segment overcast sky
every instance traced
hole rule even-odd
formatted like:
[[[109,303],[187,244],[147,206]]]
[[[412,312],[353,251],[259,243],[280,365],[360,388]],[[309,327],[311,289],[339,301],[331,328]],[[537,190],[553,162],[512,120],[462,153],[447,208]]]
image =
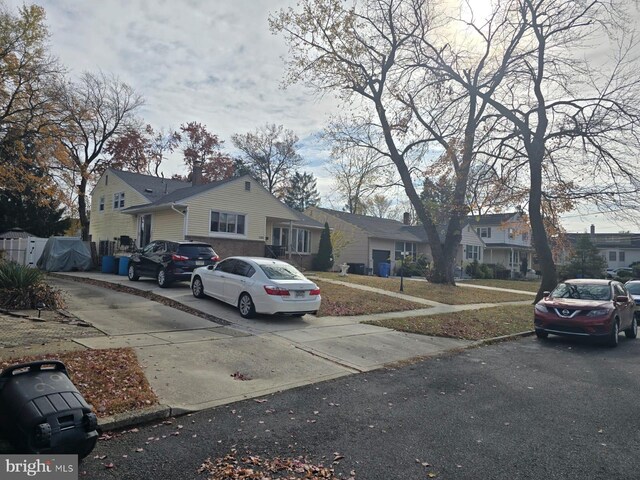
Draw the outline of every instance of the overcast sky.
[[[267,123],[281,124],[295,132],[301,139],[300,152],[307,162],[306,170],[315,173],[325,205],[332,183],[323,167],[329,153],[316,137],[337,105],[331,97],[317,98],[302,86],[281,89],[284,67],[282,57],[287,51],[284,40],[269,33],[267,18],[270,14],[281,8],[295,5],[295,0],[88,0],[34,0],[46,9],[53,52],[70,71],[71,76],[100,69],[118,76],[144,96],[147,102],[139,114],[155,128],[177,128],[182,122],[199,121],[224,140],[227,150],[232,150],[230,136],[235,133],[245,133]],[[565,218],[565,227],[572,232],[586,231],[593,222],[599,232],[638,231],[638,227],[601,216],[582,217],[575,215]],[[165,175],[185,172],[177,155],[164,166]],[[15,8],[23,2],[8,0],[8,6]]]

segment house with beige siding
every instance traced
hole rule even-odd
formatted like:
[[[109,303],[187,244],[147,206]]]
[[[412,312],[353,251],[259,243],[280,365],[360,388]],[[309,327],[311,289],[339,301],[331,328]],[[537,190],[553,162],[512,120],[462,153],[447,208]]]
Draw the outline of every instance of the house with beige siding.
[[[380,263],[391,263],[393,268],[400,264],[404,251],[406,258],[414,261],[422,255],[426,256],[428,261],[432,261],[431,252],[423,226],[410,225],[406,214],[404,223],[395,220],[355,214],[317,207],[311,207],[304,212],[312,218],[322,223],[327,222],[334,233],[340,237],[344,245],[337,253],[334,247],[335,265],[346,263],[353,264],[352,272],[359,265],[363,266],[366,273],[378,273]],[[475,230],[465,225],[462,232],[462,238],[456,258],[456,265],[463,267],[474,260],[482,261],[484,254],[484,242],[478,236]]]
[[[532,268],[534,261],[533,254],[534,250],[531,245],[531,233],[530,228],[523,215],[517,212],[512,212],[501,214],[487,214],[480,216],[469,216],[470,221],[469,228],[475,229],[477,234],[485,243],[484,256],[483,262],[489,264],[501,264],[511,272],[511,276],[517,276],[522,264],[526,261],[528,268]]]
[[[99,252],[106,245],[130,245],[140,248],[157,239],[176,241],[191,240],[209,242],[221,257],[232,255],[270,256],[288,259],[304,267],[309,267],[313,256],[317,251],[323,224],[290,208],[276,198],[254,179],[248,175],[210,183],[201,183],[199,174],[195,174],[193,183],[116,170],[109,167],[102,175],[91,194],[90,239],[99,246]]]

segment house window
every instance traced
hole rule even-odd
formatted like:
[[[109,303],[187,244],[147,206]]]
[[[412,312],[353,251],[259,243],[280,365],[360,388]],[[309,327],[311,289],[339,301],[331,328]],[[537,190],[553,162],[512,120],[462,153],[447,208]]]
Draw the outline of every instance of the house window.
[[[521,260],[520,252],[518,251],[511,251],[510,254],[510,265],[512,266],[521,264],[520,263],[520,258]]]
[[[480,253],[480,246],[476,245],[467,245],[466,248],[466,259],[469,260],[481,260]]]
[[[310,234],[308,230],[293,228],[292,231],[292,251],[296,253],[310,253]]]
[[[411,261],[416,261],[416,244],[411,242],[395,242],[395,260],[402,260],[402,252],[408,252],[405,258],[407,258]]]
[[[105,197],[103,196],[102,195],[99,199],[99,211],[104,211],[105,205]]]
[[[291,251],[295,253],[311,253],[310,237],[311,237],[309,230],[294,228],[291,231]],[[284,247],[285,252],[289,251],[289,228],[274,227],[273,232],[272,245]]]
[[[617,261],[617,256],[615,251],[610,251],[609,254],[609,261]]]
[[[515,233],[514,229],[512,228],[508,228],[508,238],[510,239],[514,239]]]
[[[113,193],[113,208],[114,210],[124,208],[125,204],[125,193],[123,192]]]
[[[273,227],[273,231],[272,240],[272,245],[277,246],[282,246],[286,248],[288,244],[288,228]]]
[[[618,251],[618,258],[619,262],[625,262],[625,253],[624,251],[620,251],[619,253]]]
[[[491,227],[478,227],[477,230],[477,234],[482,238],[491,238]]]
[[[523,242],[527,242],[529,239],[529,233],[527,232],[523,233],[522,234],[522,240]]]
[[[227,233],[239,235],[244,235],[246,231],[246,215],[241,214],[226,212],[211,211],[210,222],[210,232],[223,233]]]
[[[245,189],[246,191],[250,191],[251,189],[251,182],[249,181],[245,181]]]

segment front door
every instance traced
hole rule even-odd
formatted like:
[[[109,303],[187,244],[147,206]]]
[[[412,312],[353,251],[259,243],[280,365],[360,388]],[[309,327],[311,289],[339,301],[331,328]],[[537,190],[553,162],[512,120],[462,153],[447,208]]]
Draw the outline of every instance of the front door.
[[[143,248],[150,243],[151,239],[151,220],[152,214],[147,214],[140,217],[139,242],[139,247]]]
[[[391,252],[387,250],[377,250],[373,249],[372,252],[373,266],[373,270],[374,274],[378,274],[379,270],[379,263],[390,263],[390,258]]]

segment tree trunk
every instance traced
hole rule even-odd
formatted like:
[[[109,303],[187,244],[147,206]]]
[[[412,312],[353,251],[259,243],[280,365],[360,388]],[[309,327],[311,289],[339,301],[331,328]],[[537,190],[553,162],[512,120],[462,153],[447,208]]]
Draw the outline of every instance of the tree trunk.
[[[531,186],[529,202],[529,218],[532,230],[532,238],[535,250],[542,273],[542,279],[540,287],[535,298],[535,302],[539,301],[543,296],[543,292],[553,290],[557,283],[557,273],[543,220],[541,205],[542,171],[542,162],[544,151],[542,147],[535,145],[529,149],[529,161],[531,180]]]
[[[87,180],[83,174],[80,184],[78,186],[78,206],[82,240],[87,242],[89,239],[89,218],[87,212],[86,196]]]

